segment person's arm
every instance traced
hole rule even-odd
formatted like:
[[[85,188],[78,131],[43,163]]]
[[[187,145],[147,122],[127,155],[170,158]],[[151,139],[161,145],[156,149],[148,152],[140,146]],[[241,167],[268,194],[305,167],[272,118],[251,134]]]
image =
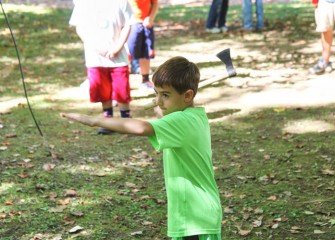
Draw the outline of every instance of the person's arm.
[[[102,127],[120,133],[130,134],[142,136],[151,136],[156,135],[152,126],[149,122],[137,119],[129,118],[101,118],[93,117],[85,115],[73,113],[62,113],[61,116],[69,119],[83,124],[92,127]]]
[[[158,1],[153,1],[155,2],[152,2],[151,6],[150,15],[144,19],[143,24],[145,27],[149,28],[153,27],[154,22],[156,15],[157,15],[159,6]]]
[[[114,49],[110,49],[105,53],[101,55],[103,55],[107,58],[112,59],[117,57],[120,52],[123,48],[127,40],[130,33],[131,27],[132,26],[127,24],[127,25],[124,26],[121,31],[120,36],[116,44],[113,48]]]

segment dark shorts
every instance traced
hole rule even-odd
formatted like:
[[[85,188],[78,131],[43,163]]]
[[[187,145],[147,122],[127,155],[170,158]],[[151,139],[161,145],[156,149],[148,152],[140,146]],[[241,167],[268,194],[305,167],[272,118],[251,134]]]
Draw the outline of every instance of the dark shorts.
[[[148,28],[144,27],[142,23],[138,23],[131,26],[131,31],[127,42],[130,54],[133,60],[134,59],[141,59],[139,58],[151,59],[155,57],[154,44],[155,37],[154,36],[154,29],[152,28]]]
[[[90,102],[106,102],[111,100],[115,100],[120,103],[129,103],[131,100],[130,93],[129,74],[129,70],[127,65],[122,67],[99,67],[87,68],[87,77],[90,83],[90,87],[89,91],[90,95]]]

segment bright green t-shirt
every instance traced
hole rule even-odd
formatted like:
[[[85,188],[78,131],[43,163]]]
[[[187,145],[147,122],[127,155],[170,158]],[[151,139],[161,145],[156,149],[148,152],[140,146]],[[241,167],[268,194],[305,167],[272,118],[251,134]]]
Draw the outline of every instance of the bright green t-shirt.
[[[178,237],[205,234],[216,234],[221,232],[222,210],[217,186],[215,182],[212,161],[210,129],[207,116],[205,112],[204,108],[188,108],[183,111],[171,113],[159,119],[150,122],[154,129],[156,135],[148,137],[150,142],[156,150],[163,150],[164,172],[168,206],[168,237]]]

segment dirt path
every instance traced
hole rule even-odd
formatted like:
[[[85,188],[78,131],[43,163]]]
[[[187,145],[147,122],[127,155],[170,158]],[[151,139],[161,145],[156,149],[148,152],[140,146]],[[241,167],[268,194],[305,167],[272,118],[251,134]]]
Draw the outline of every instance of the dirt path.
[[[158,65],[169,57],[183,53],[182,55],[197,63],[219,61],[215,56],[219,49],[229,47],[233,61],[237,59],[242,59],[246,62],[258,61],[259,63],[250,68],[244,68],[236,65],[237,76],[218,83],[206,88],[200,90],[197,96],[198,103],[205,106],[208,112],[218,112],[230,109],[239,109],[238,114],[246,114],[258,109],[271,107],[276,108],[317,106],[321,106],[335,103],[335,71],[320,76],[309,74],[305,65],[297,65],[292,59],[292,64],[288,63],[268,63],[268,58],[263,51],[268,43],[260,40],[264,36],[257,34],[251,34],[245,37],[246,42],[240,41],[236,41],[232,38],[226,38],[216,41],[181,45],[174,47],[171,51],[161,52],[152,65]],[[225,73],[225,66],[202,69],[201,73],[203,78],[207,78]],[[299,50],[301,54],[314,53],[318,53],[320,48],[318,38],[314,42]],[[257,48],[250,50],[247,42],[254,41],[260,43]],[[200,53],[198,49],[202,49]]]

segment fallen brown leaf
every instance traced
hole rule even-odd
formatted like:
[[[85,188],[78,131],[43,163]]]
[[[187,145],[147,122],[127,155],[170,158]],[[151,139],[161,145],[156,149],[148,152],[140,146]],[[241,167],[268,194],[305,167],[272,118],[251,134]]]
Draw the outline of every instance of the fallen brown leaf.
[[[60,205],[68,205],[69,204],[71,200],[68,198],[64,199],[61,199],[57,201],[57,204]]]
[[[77,192],[75,190],[71,189],[67,189],[66,191],[65,189],[64,197],[76,197],[77,196]]]
[[[85,228],[83,228],[79,226],[75,226],[75,227],[69,230],[69,233],[76,233],[81,231]]]
[[[243,236],[247,236],[250,235],[252,231],[250,230],[239,230],[239,235]]]
[[[0,213],[0,219],[2,219],[6,218],[7,214],[5,212],[1,212],[3,213]]]

